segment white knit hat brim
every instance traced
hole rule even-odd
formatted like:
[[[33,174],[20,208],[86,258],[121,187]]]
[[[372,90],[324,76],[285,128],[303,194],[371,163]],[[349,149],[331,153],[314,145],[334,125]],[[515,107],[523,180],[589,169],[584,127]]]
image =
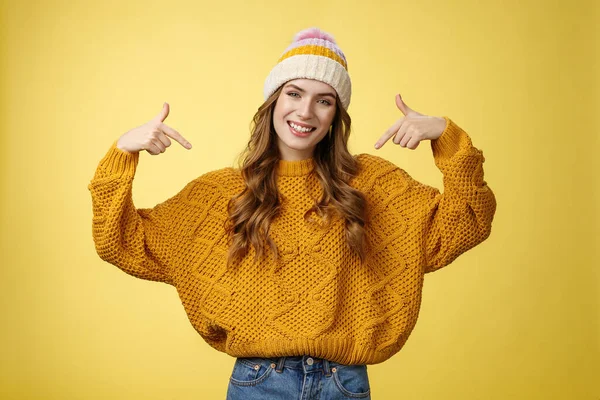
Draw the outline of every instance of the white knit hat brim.
[[[343,107],[347,110],[350,103],[351,93],[351,81],[347,70],[340,64],[331,58],[315,55],[297,55],[287,58],[276,65],[271,71],[265,80],[264,91],[264,100],[268,99],[280,86],[293,79],[313,79],[321,81],[330,85],[336,90],[340,101]]]

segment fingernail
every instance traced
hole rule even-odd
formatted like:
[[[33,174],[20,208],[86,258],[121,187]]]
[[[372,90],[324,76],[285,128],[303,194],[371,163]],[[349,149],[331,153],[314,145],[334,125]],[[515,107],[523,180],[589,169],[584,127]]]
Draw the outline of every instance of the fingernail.
[[[377,149],[379,148],[379,144],[376,143],[375,146],[376,150]]]
[[[188,149],[191,149],[192,147],[191,143],[188,142],[186,146]]]

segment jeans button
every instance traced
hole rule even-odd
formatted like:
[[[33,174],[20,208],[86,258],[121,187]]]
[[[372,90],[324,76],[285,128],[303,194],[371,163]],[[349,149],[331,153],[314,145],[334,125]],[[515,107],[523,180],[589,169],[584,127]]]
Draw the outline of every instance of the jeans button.
[[[312,358],[309,357],[307,360],[307,364],[309,365],[313,365],[314,362]]]

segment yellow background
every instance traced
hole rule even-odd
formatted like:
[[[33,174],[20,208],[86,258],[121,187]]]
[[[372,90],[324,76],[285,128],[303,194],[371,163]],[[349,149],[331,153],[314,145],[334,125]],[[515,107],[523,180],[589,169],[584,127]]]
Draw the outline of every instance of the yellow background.
[[[207,2],[168,1],[1,1],[1,186],[0,223],[2,346],[0,368],[0,399],[224,399],[234,359],[209,347],[190,325],[173,286],[135,279],[97,257],[91,235],[92,209],[87,183],[114,139],[158,114],[165,100],[172,108],[166,123],[183,134],[195,146],[189,151],[175,143],[161,156],[141,155],[133,191],[136,207],[150,207],[172,196],[191,180],[207,171],[232,165],[248,140],[249,122],[261,102],[264,78],[297,31],[314,25],[332,33],[347,56],[353,84],[351,152],[377,154],[396,163],[422,182],[442,188],[442,176],[435,166],[428,141],[412,151],[389,142],[379,151],[372,146],[388,127],[402,116],[393,99],[399,91],[408,105],[424,114],[449,117],[470,134],[475,146],[484,151],[486,180],[497,196],[498,207],[490,238],[444,269],[426,276],[420,319],[405,347],[388,361],[369,367],[373,399],[600,399],[599,161],[599,18],[597,1],[409,1],[317,1]]]

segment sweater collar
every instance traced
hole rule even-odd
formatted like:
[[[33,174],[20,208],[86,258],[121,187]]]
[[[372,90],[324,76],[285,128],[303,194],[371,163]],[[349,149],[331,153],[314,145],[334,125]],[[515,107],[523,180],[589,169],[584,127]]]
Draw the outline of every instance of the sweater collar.
[[[285,176],[303,176],[309,174],[314,168],[314,160],[312,157],[307,159],[301,160],[293,160],[295,161],[279,159],[277,165],[278,171],[278,175]]]

